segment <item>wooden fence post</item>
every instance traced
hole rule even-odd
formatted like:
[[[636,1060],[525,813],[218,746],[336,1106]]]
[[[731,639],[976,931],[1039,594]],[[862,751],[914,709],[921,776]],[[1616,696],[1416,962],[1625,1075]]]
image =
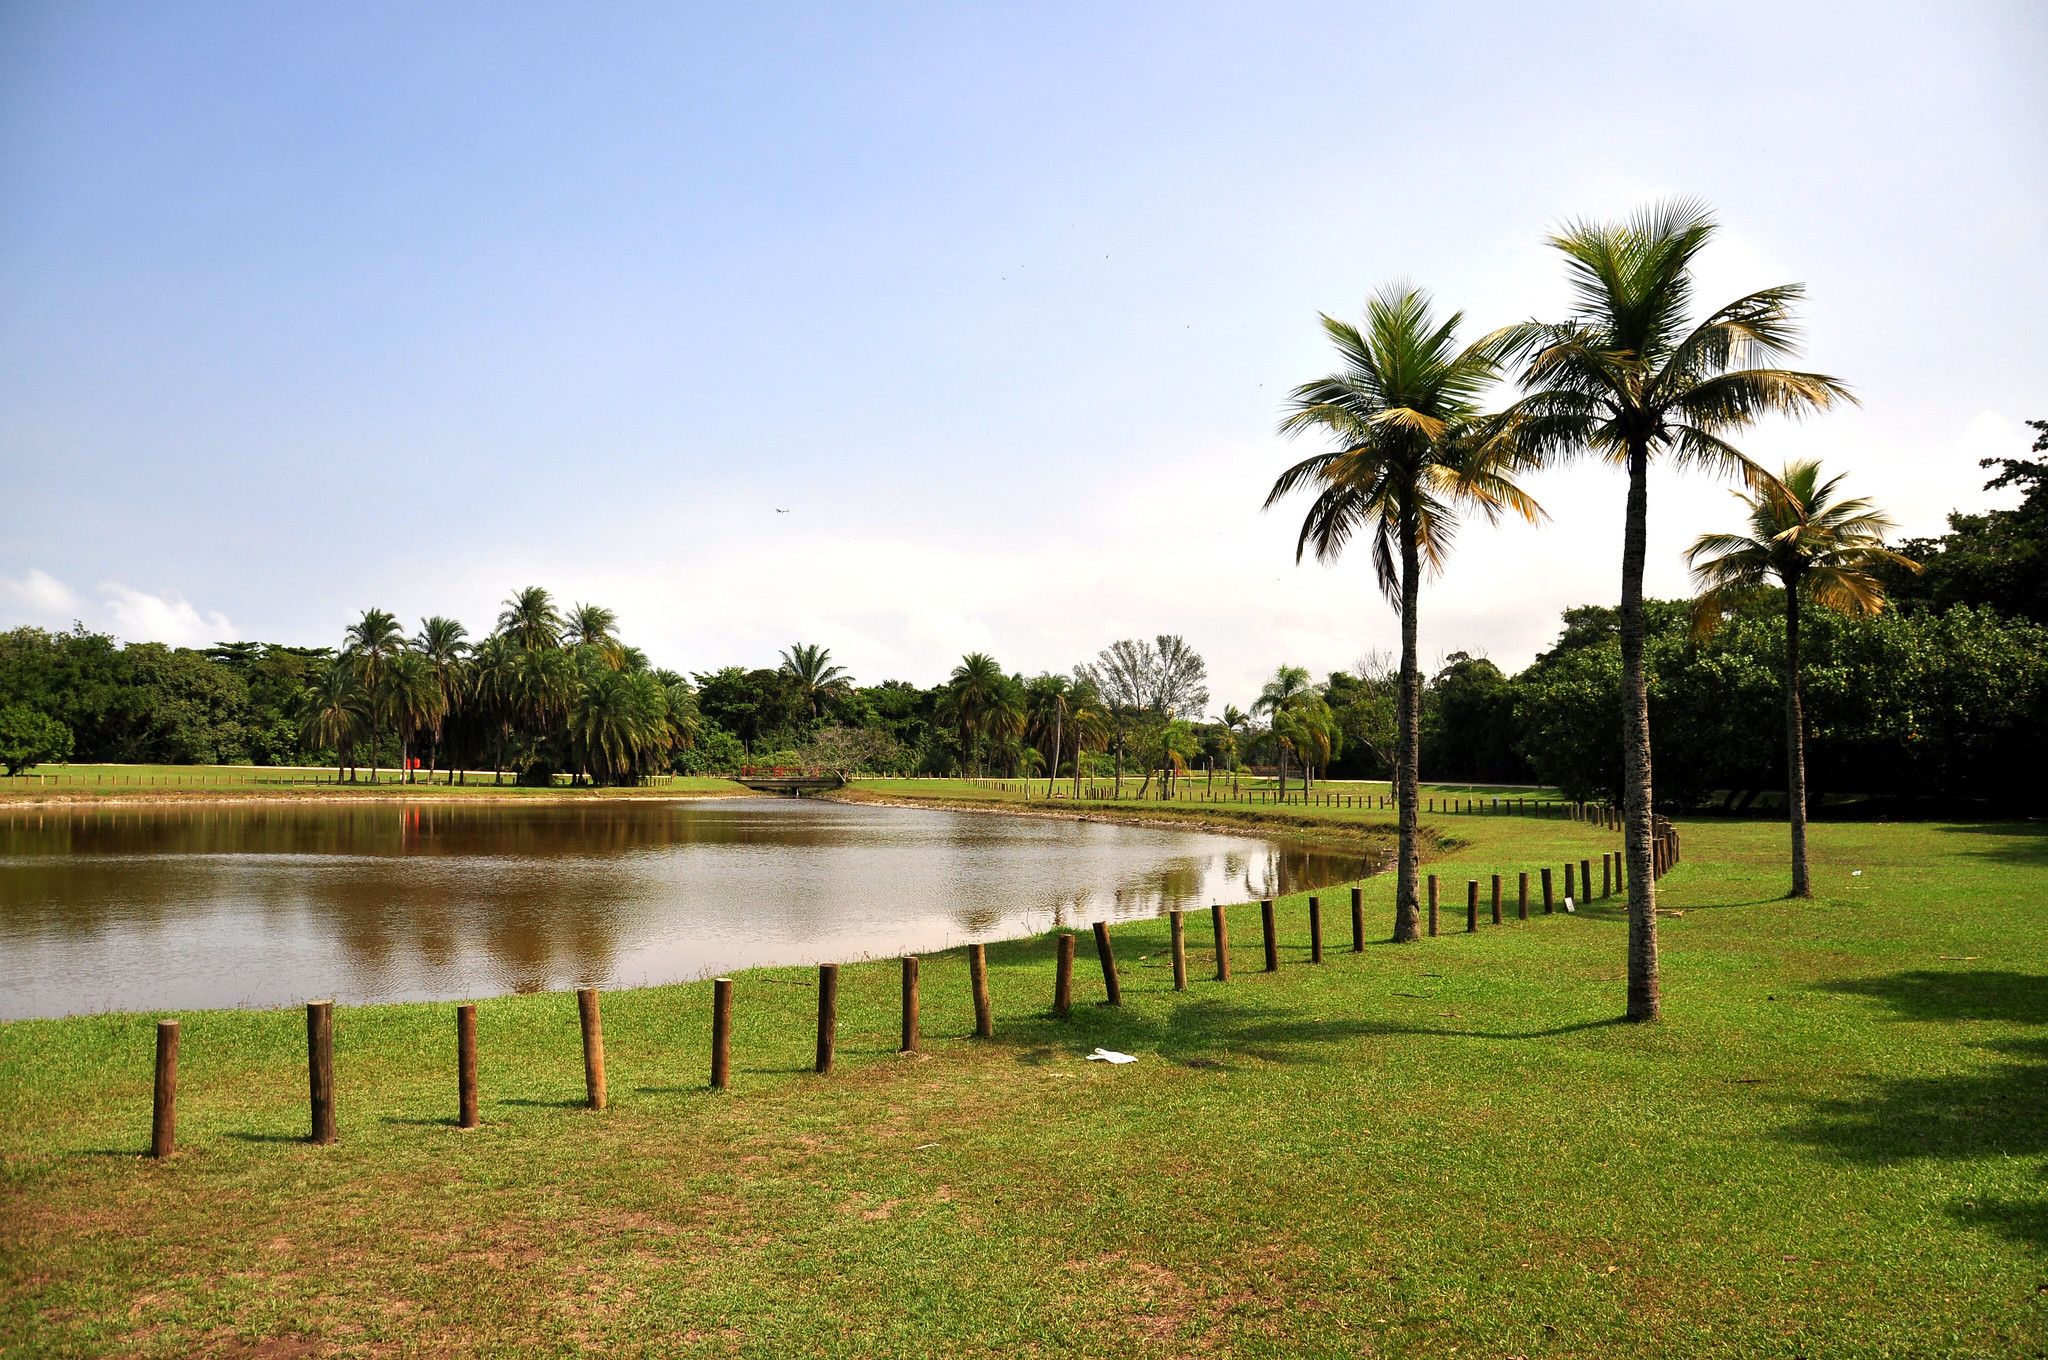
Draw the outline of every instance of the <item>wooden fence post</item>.
[[[1311,939],[1311,963],[1321,964],[1323,960],[1322,929],[1319,896],[1311,895],[1309,899],[1309,915]]]
[[[1428,875],[1427,882],[1428,936],[1434,937],[1438,936],[1439,914],[1438,889],[1437,875]]]
[[[976,943],[969,946],[970,977],[976,1016],[976,1035],[983,1039],[993,1039],[993,1015],[988,983],[985,944]]]
[[[1187,991],[1184,912],[1175,908],[1169,914],[1174,991]]]
[[[458,1071],[458,1128],[475,1129],[480,1125],[476,1025],[476,1005],[464,1004],[457,1007]]]
[[[711,1072],[711,1089],[722,1090],[729,1088],[730,1072],[730,1051],[733,981],[730,977],[714,979],[714,1003]]]
[[[830,1074],[833,1068],[836,1052],[836,1010],[839,970],[838,964],[827,963],[819,965],[815,1071],[819,1074]]]
[[[1057,937],[1055,994],[1053,1012],[1056,1018],[1065,1018],[1070,1010],[1072,977],[1075,952],[1075,937],[1069,932],[1063,932]]]
[[[1354,886],[1351,890],[1352,932],[1353,939],[1352,948],[1353,952],[1364,952],[1363,896],[1362,888]]]
[[[1590,865],[1590,859],[1582,859],[1579,863],[1579,874],[1581,891],[1583,895],[1582,901],[1588,902],[1592,899]]]
[[[311,1117],[310,1141],[316,1144],[331,1144],[337,1140],[334,1100],[334,1076],[332,1035],[333,1003],[332,999],[306,1003]]]
[[[1611,895],[1611,875],[1610,864],[1611,856],[1604,852],[1601,857],[1602,875],[1602,886],[1601,897],[1605,899]]]
[[[1545,867],[1540,870],[1544,914],[1552,914],[1554,909],[1552,868]]]
[[[167,1018],[157,1023],[156,1039],[152,1142],[152,1156],[158,1159],[169,1158],[175,1151],[176,1098],[180,1031],[180,1021]]]
[[[1108,1004],[1112,1006],[1121,1006],[1120,986],[1110,940],[1107,922],[1097,921],[1093,927],[1099,961],[1103,972]]]
[[[1529,918],[1529,874],[1525,871],[1518,874],[1518,919],[1525,921]]]
[[[606,1109],[605,1068],[598,992],[596,988],[578,988],[576,993],[581,1027],[588,1099],[591,1109]]]
[[[901,1035],[900,1052],[911,1053],[919,1052],[921,1047],[919,1004],[919,959],[915,956],[904,956],[901,961]]]
[[[1262,904],[1262,920],[1265,966],[1265,972],[1277,972],[1279,967],[1277,948],[1276,927],[1274,904],[1273,899],[1263,899]]]
[[[1575,871],[1573,864],[1567,860],[1564,866],[1564,897],[1576,904],[1580,895],[1575,889],[1574,879]]]
[[[1478,926],[1478,910],[1479,880],[1468,880],[1467,923],[1467,933],[1476,933]]]
[[[1502,923],[1502,882],[1501,877],[1498,873],[1491,875],[1491,916],[1492,924],[1498,925]]]
[[[1228,948],[1227,921],[1225,910],[1221,904],[1212,904],[1212,925],[1216,957],[1216,981],[1227,982],[1230,976]]]

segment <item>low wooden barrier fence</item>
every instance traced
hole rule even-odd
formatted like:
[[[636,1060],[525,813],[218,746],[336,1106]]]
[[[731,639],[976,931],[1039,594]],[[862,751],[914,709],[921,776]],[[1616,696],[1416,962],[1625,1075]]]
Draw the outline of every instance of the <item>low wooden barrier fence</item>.
[[[331,999],[306,1003],[311,1143],[328,1145],[338,1140],[333,1049],[335,1004]],[[174,1154],[180,1039],[180,1021],[166,1018],[157,1024],[151,1155],[164,1159]],[[607,1104],[599,988],[587,987],[575,991],[582,1038],[588,1107],[600,1110]],[[457,1006],[458,1127],[471,1130],[480,1124],[475,1004]],[[709,1088],[724,1091],[730,1084],[734,979],[714,979]],[[834,1070],[839,964],[819,964],[815,1071],[823,1076]],[[901,958],[901,1053],[921,1052],[920,958]],[[976,1038],[993,1039],[995,1031],[984,944],[967,946]],[[1077,936],[1062,930],[1056,937],[1052,1016],[1063,1019],[1070,1013]],[[1109,1006],[1121,1006],[1121,986],[1107,921],[1097,921],[1092,930]],[[1681,861],[1679,831],[1660,818],[1650,845],[1652,872],[1658,878]],[[1188,989],[1184,911],[1169,910],[1173,991]],[[1275,899],[1260,902],[1264,972],[1281,971]],[[1217,982],[1230,982],[1228,923],[1223,905],[1210,908]],[[1600,856],[1602,899],[1625,891],[1625,855],[1617,851]],[[1572,910],[1576,885],[1591,899],[1591,859],[1564,862],[1563,897]],[[1307,898],[1311,966],[1324,963],[1320,894]],[[1352,953],[1366,949],[1362,887],[1350,888]],[[1477,933],[1480,925],[1480,879],[1466,882],[1466,933]],[[1439,876],[1426,879],[1428,937],[1439,936]],[[1553,867],[1540,868],[1541,913],[1555,913]],[[1490,881],[1491,922],[1503,924],[1503,876],[1494,873]],[[1518,874],[1517,920],[1529,920],[1531,905],[1529,872]]]

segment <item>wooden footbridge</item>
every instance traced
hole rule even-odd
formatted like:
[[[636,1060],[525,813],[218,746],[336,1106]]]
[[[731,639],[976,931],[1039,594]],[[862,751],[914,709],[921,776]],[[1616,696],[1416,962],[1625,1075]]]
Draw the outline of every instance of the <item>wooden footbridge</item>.
[[[785,767],[748,767],[740,769],[736,781],[754,790],[800,797],[804,794],[834,790],[844,786],[845,780],[838,772],[815,767],[807,768]]]

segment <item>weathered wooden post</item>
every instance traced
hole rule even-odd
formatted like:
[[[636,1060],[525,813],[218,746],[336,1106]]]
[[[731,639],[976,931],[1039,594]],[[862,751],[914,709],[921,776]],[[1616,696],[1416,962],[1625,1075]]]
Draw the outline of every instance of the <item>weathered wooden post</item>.
[[[576,995],[580,1019],[586,1074],[588,1101],[591,1108],[601,1110],[607,1107],[605,1069],[598,991],[595,987],[578,988]]]
[[[1436,875],[1428,875],[1427,882],[1428,936],[1437,937],[1439,923],[1438,880]]]
[[[921,1050],[919,1006],[919,959],[915,956],[904,956],[901,961],[901,1035],[900,1052],[915,1053]]]
[[[970,977],[976,1016],[976,1035],[983,1039],[993,1039],[993,1024],[992,1005],[988,982],[985,944],[976,943],[969,946]]]
[[[1174,991],[1186,991],[1187,985],[1184,912],[1177,909],[1169,912]]]
[[[1605,899],[1611,895],[1611,873],[1610,864],[1611,856],[1604,852],[1601,856],[1602,876],[1602,886],[1601,897]]]
[[[1212,925],[1216,957],[1216,981],[1227,982],[1230,976],[1228,948],[1227,921],[1225,910],[1221,904],[1212,904]]]
[[[1545,867],[1540,871],[1541,879],[1543,906],[1544,914],[1552,914],[1554,909],[1552,868]]]
[[[1075,955],[1075,938],[1071,933],[1063,932],[1056,939],[1056,980],[1053,1012],[1056,1018],[1065,1018],[1070,1010],[1073,966]]]
[[[1309,916],[1311,940],[1311,963],[1321,964],[1323,959],[1322,930],[1319,897],[1312,894],[1309,899]]]
[[[1491,918],[1492,924],[1498,925],[1502,923],[1502,882],[1501,877],[1498,873],[1491,875]]]
[[[476,1005],[464,1004],[457,1007],[458,1071],[458,1127],[462,1129],[476,1129],[480,1123],[478,1091],[478,1071],[476,1025]]]
[[[1592,900],[1590,865],[1590,859],[1582,859],[1579,863],[1579,872],[1580,884],[1583,895],[1583,900],[1588,901]]]
[[[710,1087],[717,1090],[729,1088],[730,1072],[730,1050],[733,985],[731,977],[714,979],[714,1004]]]
[[[1363,897],[1362,888],[1354,886],[1351,891],[1352,935],[1353,939],[1352,948],[1353,952],[1363,952],[1364,948]]]
[[[1279,967],[1277,948],[1276,925],[1273,899],[1263,899],[1262,904],[1262,919],[1265,965],[1265,972],[1277,972]]]
[[[1103,972],[1108,1004],[1112,1006],[1121,1006],[1120,986],[1110,940],[1107,922],[1096,921],[1093,929],[1100,964]]]
[[[1529,874],[1525,871],[1518,874],[1518,919],[1525,921],[1529,918]]]
[[[156,1033],[155,1070],[153,1109],[152,1156],[158,1159],[169,1158],[175,1151],[176,1100],[180,1030],[180,1021],[173,1019],[158,1021]]]
[[[1467,933],[1476,933],[1478,925],[1478,910],[1479,880],[1468,880],[1467,921]]]
[[[1564,866],[1564,897],[1576,903],[1581,895],[1575,890],[1574,881],[1575,869],[1571,862],[1567,861]]]
[[[310,1141],[316,1144],[332,1144],[337,1138],[334,1098],[333,1033],[333,1000],[306,1003],[311,1117]]]
[[[819,965],[817,1026],[815,1072],[828,1075],[833,1069],[836,1050],[836,1011],[839,971],[838,964],[828,963]]]

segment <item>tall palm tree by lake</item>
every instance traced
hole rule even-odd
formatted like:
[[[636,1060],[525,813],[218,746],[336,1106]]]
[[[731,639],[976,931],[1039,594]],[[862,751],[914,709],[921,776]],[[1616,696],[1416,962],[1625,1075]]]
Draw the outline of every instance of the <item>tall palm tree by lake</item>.
[[[446,711],[446,697],[434,668],[427,658],[418,651],[406,650],[395,654],[387,663],[377,691],[378,706],[394,719],[401,740],[401,782],[415,782],[411,759],[412,740],[419,729],[438,725]]]
[[[381,729],[381,718],[385,715],[383,687],[387,665],[404,647],[404,639],[394,614],[373,608],[365,610],[357,622],[346,630],[343,654],[357,668],[369,716],[372,784],[377,783],[377,744]]]
[[[1654,875],[1652,870],[1653,800],[1643,595],[1650,460],[1736,476],[1757,490],[1774,480],[1725,439],[1770,412],[1798,416],[1850,398],[1846,386],[1829,376],[1766,366],[1764,362],[1796,351],[1793,305],[1804,295],[1800,284],[1783,285],[1744,295],[1693,323],[1693,264],[1717,228],[1703,204],[1678,201],[1646,209],[1624,223],[1575,223],[1549,239],[1563,255],[1577,305],[1566,321],[1512,326],[1490,338],[1525,362],[1519,380],[1526,394],[1505,413],[1503,439],[1540,461],[1593,453],[1625,473],[1627,482],[1620,608],[1625,845],[1629,899],[1628,1019],[1648,1022],[1660,1014]]]
[[[993,658],[985,653],[976,652],[965,656],[949,677],[949,702],[962,745],[963,761],[971,775],[977,769],[975,757],[986,714],[1006,678]]]
[[[367,704],[357,669],[344,658],[335,658],[318,671],[300,699],[297,716],[301,743],[310,749],[331,746],[336,751],[338,784],[352,745],[367,723]]]
[[[1288,742],[1279,733],[1280,718],[1304,696],[1314,692],[1307,668],[1283,665],[1278,667],[1253,704],[1251,713],[1267,715],[1272,724],[1276,738],[1281,798],[1284,802],[1286,790]]]
[[[1477,403],[1496,376],[1503,341],[1485,341],[1460,349],[1455,342],[1462,313],[1437,322],[1425,291],[1397,283],[1370,298],[1363,329],[1325,316],[1322,324],[1342,360],[1341,370],[1294,389],[1282,433],[1318,432],[1335,441],[1337,449],[1305,460],[1282,473],[1266,499],[1267,509],[1297,489],[1316,492],[1297,540],[1297,562],[1312,544],[1319,561],[1333,561],[1356,532],[1370,533],[1378,585],[1399,614],[1402,633],[1401,680],[1397,696],[1395,780],[1399,831],[1394,938],[1398,943],[1420,938],[1418,831],[1420,688],[1416,638],[1422,572],[1440,572],[1455,532],[1457,507],[1472,506],[1494,521],[1505,509],[1535,522],[1541,508],[1511,480],[1526,457],[1511,443],[1492,438]]]
[[[1797,461],[1786,466],[1776,485],[1737,497],[1747,506],[1748,534],[1701,534],[1686,554],[1696,585],[1702,590],[1694,610],[1695,635],[1709,636],[1728,609],[1764,595],[1775,580],[1782,590],[1786,627],[1784,690],[1793,897],[1811,897],[1807,844],[1807,815],[1800,680],[1800,631],[1802,603],[1806,600],[1846,615],[1880,614],[1887,602],[1879,571],[1892,566],[1918,572],[1919,564],[1884,547],[1885,536],[1896,524],[1864,498],[1839,498],[1840,475],[1822,483],[1818,461]]]
[[[463,661],[464,654],[469,650],[464,640],[467,634],[463,625],[456,620],[440,616],[423,619],[421,630],[412,644],[432,668],[442,694],[441,715],[432,722],[428,772],[430,785],[438,765],[438,749],[442,728],[442,717],[459,709],[463,700],[467,677]]]
[[[809,707],[814,719],[821,715],[822,700],[827,696],[843,693],[851,687],[851,678],[843,668],[832,664],[830,650],[817,645],[799,643],[782,652],[780,672],[791,679]]]

